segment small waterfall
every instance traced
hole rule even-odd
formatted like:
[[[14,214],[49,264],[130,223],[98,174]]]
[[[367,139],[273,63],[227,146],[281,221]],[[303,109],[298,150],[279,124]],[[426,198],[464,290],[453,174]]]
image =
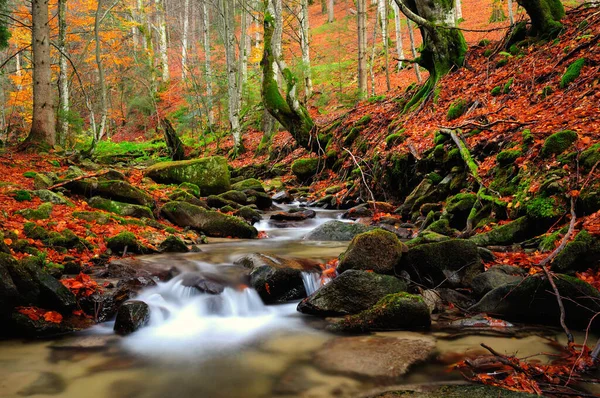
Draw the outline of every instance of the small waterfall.
[[[331,281],[331,278],[316,272],[302,272],[302,276],[303,282],[306,292],[308,296],[312,294],[316,291],[322,286],[325,285]]]

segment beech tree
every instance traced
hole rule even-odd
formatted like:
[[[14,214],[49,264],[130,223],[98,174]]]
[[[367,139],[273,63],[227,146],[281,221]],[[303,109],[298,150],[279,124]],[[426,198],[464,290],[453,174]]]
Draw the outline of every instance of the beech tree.
[[[549,37],[553,37],[559,34],[563,26],[560,21],[565,15],[565,10],[560,0],[518,0],[517,2],[525,9],[531,20],[531,28],[529,32],[530,36]]]
[[[26,146],[48,147],[56,144],[55,108],[54,99],[55,93],[52,86],[49,19],[48,8],[48,0],[32,0],[32,41],[33,63],[33,112],[31,130],[25,142]]]
[[[66,0],[58,0],[58,25],[59,31],[58,35],[59,65],[59,121],[57,138],[57,142],[62,145],[65,141],[68,135],[69,123],[68,117],[69,109],[69,98],[68,69],[66,53],[66,32],[67,28],[66,17],[66,11],[67,7]]]
[[[367,57],[366,53],[367,49],[367,39],[366,16],[366,0],[357,0],[357,17],[358,35],[357,33],[358,41],[358,86],[359,98],[364,98],[367,93]]]

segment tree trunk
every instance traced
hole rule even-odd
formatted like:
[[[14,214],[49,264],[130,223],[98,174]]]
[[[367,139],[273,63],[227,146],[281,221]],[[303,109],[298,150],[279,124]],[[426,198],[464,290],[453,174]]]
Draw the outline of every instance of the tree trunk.
[[[560,21],[565,15],[565,10],[560,0],[517,0],[518,4],[522,6],[525,9],[531,20],[532,25],[529,34],[532,36],[545,37],[543,38],[554,37],[559,34],[563,27]]]
[[[357,0],[357,14],[358,36],[358,84],[359,98],[364,99],[367,93],[367,61],[366,57],[367,43],[366,10],[366,0]]]
[[[312,95],[313,85],[312,86],[311,71],[309,44],[309,30],[308,7],[308,0],[301,0],[301,10],[299,18],[300,20],[300,28],[301,47],[303,66],[305,96],[307,100]]]
[[[234,142],[234,147],[233,149],[234,155],[243,152],[243,143],[241,139],[241,128],[239,120],[239,100],[238,71],[238,62],[236,56],[235,20],[232,0],[220,0],[220,14],[222,18],[222,35],[225,46],[228,100],[228,116],[231,132]]]
[[[410,44],[412,57],[415,59],[417,58],[417,54],[414,37],[414,33],[411,21],[407,18],[407,24],[409,35]],[[420,72],[420,68],[419,64],[415,62],[413,65],[417,79],[417,80],[420,84],[422,82],[422,78]]]
[[[209,11],[207,5],[207,0],[203,0],[202,3],[203,10],[202,14],[203,42],[205,58],[205,69],[206,91],[206,100],[209,129],[212,129],[215,123],[214,117],[213,102],[212,77],[211,56],[210,34],[209,25]]]
[[[239,92],[238,95],[238,109],[242,109],[244,88],[247,80],[247,64],[249,47],[248,42],[248,18],[249,12],[242,5],[240,18],[241,22],[240,32],[239,49],[239,62],[238,85]]]
[[[261,63],[263,74],[263,78],[261,94],[264,106],[269,112],[274,117],[286,128],[298,144],[309,150],[317,152],[319,148],[316,135],[313,137],[314,123],[306,109],[301,105],[296,97],[296,78],[289,69],[285,67],[282,61],[276,59],[271,44],[275,29],[275,21],[269,11],[265,11],[264,24],[264,43],[263,56]],[[286,90],[287,93],[285,101],[281,94],[275,77],[274,63],[280,64],[287,87]]]
[[[101,118],[94,139],[94,143],[99,142],[103,137],[105,133],[108,111],[108,102],[106,84],[102,59],[101,56],[101,50],[99,33],[100,31],[101,15],[103,0],[98,0],[96,13],[95,17],[94,34],[96,44],[95,47],[95,56],[98,72],[98,82],[101,95]],[[90,152],[93,152],[94,146]]]
[[[164,131],[165,140],[171,159],[175,161],[182,160],[185,158],[184,150],[184,146],[177,134],[175,130],[170,122],[166,117],[161,120]]]
[[[25,142],[26,146],[32,146],[45,149],[56,144],[56,136],[54,94],[52,83],[50,45],[50,36],[48,6],[48,0],[32,0],[32,25],[33,77],[33,113],[31,130]]]
[[[378,0],[378,9],[380,20],[382,32],[382,39],[384,51],[384,61],[386,76],[386,80],[387,92],[391,89],[390,75],[389,68],[389,54],[388,31],[387,4],[387,0]],[[375,40],[373,49],[375,49]]]
[[[182,79],[186,79],[187,69],[188,44],[189,26],[189,0],[184,0],[184,14],[183,21],[182,44]]]
[[[58,5],[58,25],[59,29],[58,36],[59,64],[59,122],[57,136],[57,142],[63,146],[67,139],[69,124],[68,118],[69,108],[69,93],[68,78],[67,74],[68,70],[66,54],[66,32],[67,28],[66,23],[66,0],[59,0]]]
[[[374,72],[373,68],[374,64],[375,52],[376,48],[377,28],[380,23],[380,15],[378,12],[376,15],[376,22],[373,29],[373,43],[370,61],[369,62],[369,72],[371,83],[371,96],[376,96],[376,89]]]
[[[439,80],[453,68],[463,66],[467,47],[464,37],[461,31],[457,29],[447,29],[455,26],[455,17],[454,2],[444,2],[440,0],[429,1],[425,0],[416,0],[407,5],[403,0],[395,0],[401,10],[405,15],[419,26],[423,42],[419,64],[429,71],[429,78],[420,90],[406,105],[405,111],[409,110],[428,97]]]
[[[395,29],[396,43],[396,49],[397,55],[399,59],[397,65],[398,71],[402,69],[403,64],[402,59],[405,58],[402,39],[402,35],[401,18],[400,11],[397,5],[392,0],[391,4],[394,14]]]
[[[321,14],[325,14],[327,11],[327,1],[329,0],[321,0]]]
[[[463,18],[462,11],[462,0],[455,0],[455,14],[456,20],[457,22]]]
[[[327,8],[328,18],[327,22],[330,23],[334,22],[334,0],[327,0]]]
[[[167,36],[166,13],[163,0],[155,0],[158,16],[159,45],[159,49],[161,64],[162,75],[162,79],[163,83],[167,83],[170,79],[170,73],[168,59],[168,41]]]
[[[515,23],[514,18],[513,1],[511,0],[507,0],[508,12],[508,16],[511,28]]]
[[[275,59],[281,58],[282,25],[282,4],[281,0],[266,0],[268,11],[274,20],[275,28],[271,40],[271,50],[274,56],[272,65],[275,82],[279,85],[281,81],[279,67]],[[278,128],[278,123],[265,106],[262,119],[263,137],[259,146],[259,152],[263,150],[270,143],[272,136]],[[263,45],[265,45],[264,38],[263,36]],[[264,73],[263,75],[263,82],[264,80]]]

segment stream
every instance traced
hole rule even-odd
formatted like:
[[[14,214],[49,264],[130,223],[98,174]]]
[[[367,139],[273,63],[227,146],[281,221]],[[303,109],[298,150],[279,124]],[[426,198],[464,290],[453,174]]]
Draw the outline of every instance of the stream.
[[[267,397],[359,397],[385,385],[447,383],[464,380],[458,372],[450,370],[452,364],[470,355],[486,353],[479,345],[484,342],[498,351],[523,356],[558,353],[555,341],[566,343],[559,329],[533,328],[495,333],[459,333],[434,329],[430,332],[387,332],[374,335],[405,339],[428,339],[435,342],[435,354],[427,362],[413,367],[403,376],[389,380],[358,373],[338,372],[325,369],[316,358],[318,353],[342,337],[323,332],[324,321],[296,312],[297,303],[265,306],[255,290],[227,288],[219,295],[202,294],[193,288],[182,286],[183,275],[142,291],[138,298],[151,306],[150,325],[124,338],[114,335],[112,322],[101,324],[89,330],[50,341],[0,341],[0,397],[40,396],[109,398],[142,397],[262,398]],[[305,258],[324,262],[339,255],[349,242],[310,242],[302,239],[308,232],[325,222],[340,218],[341,212],[317,210],[317,218],[297,223],[270,223],[268,213],[256,228],[268,233],[268,238],[250,241],[214,240],[201,247],[201,253],[158,255],[151,260],[168,266],[176,261],[184,261],[204,272],[229,273],[236,258],[255,252]],[[306,273],[304,280],[307,291],[317,290],[321,281]],[[583,335],[576,335],[576,341],[583,341]]]

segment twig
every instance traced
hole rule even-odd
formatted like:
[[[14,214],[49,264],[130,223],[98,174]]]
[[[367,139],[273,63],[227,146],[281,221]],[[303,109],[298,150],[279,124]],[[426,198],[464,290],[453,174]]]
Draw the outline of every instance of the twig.
[[[110,172],[107,170],[105,171],[93,174],[80,176],[51,186],[46,189],[51,190],[66,185],[72,182],[88,178],[96,177],[104,175]]]
[[[440,128],[451,130],[461,129],[468,126],[472,126],[483,129],[486,129],[498,124],[504,123],[509,124],[515,124],[523,126],[537,123],[537,121],[522,122],[518,121],[502,119],[503,120],[498,120],[487,124],[479,123],[472,121],[468,121],[457,126],[440,126]]]
[[[505,356],[499,353],[484,343],[479,344],[491,353],[502,363],[511,367],[520,372],[527,374],[527,372],[520,366],[512,361],[508,360]]]
[[[369,187],[362,169],[353,153],[346,148],[344,146],[343,150],[350,154],[355,164],[359,169],[364,184],[371,197],[373,204],[373,210],[376,211],[376,200],[373,193]]]

